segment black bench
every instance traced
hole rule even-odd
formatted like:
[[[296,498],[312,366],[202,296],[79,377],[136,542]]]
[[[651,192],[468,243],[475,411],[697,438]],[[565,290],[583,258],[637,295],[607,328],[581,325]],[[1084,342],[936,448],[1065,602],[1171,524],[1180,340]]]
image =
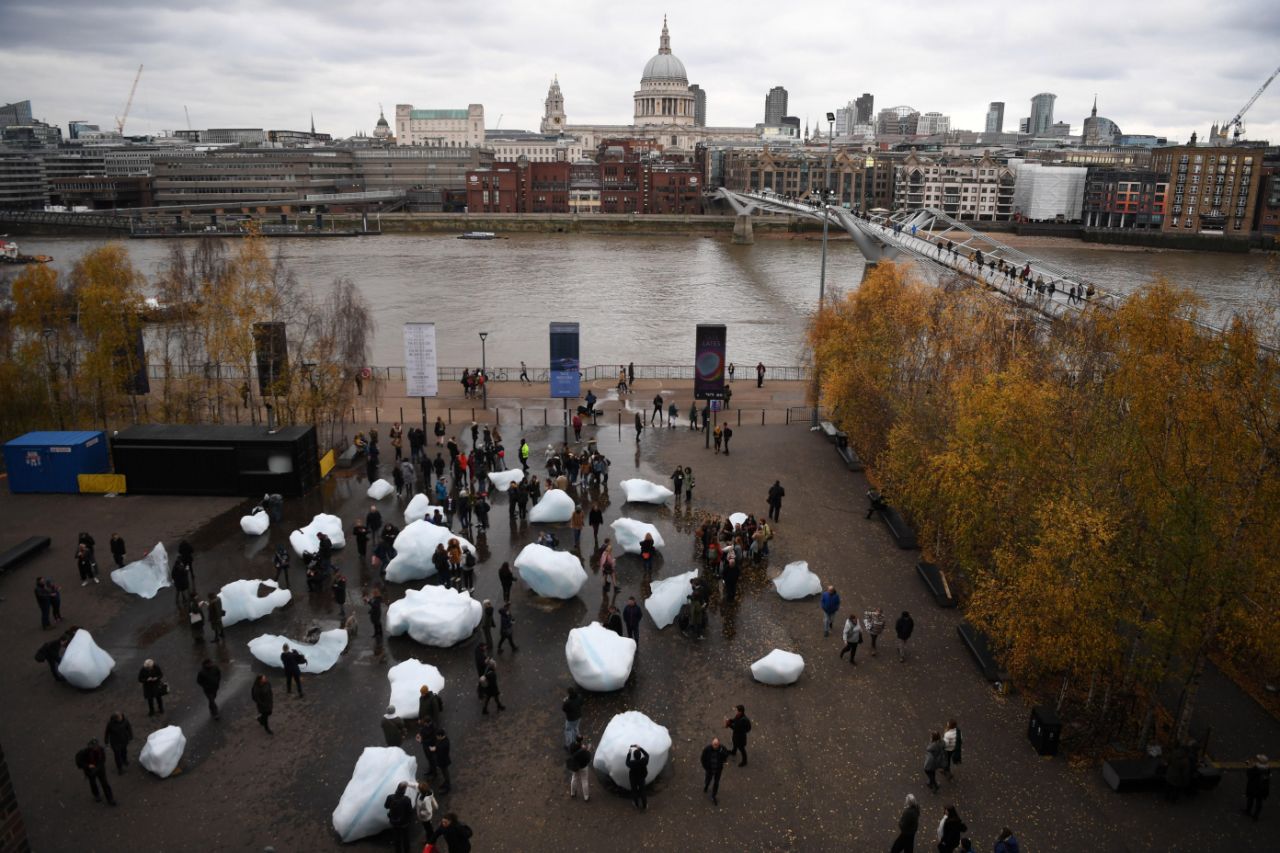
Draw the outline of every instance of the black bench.
[[[359,448],[354,444],[350,444],[338,457],[336,461],[337,467],[345,469],[353,467],[358,457],[363,455],[364,451]]]
[[[51,539],[46,536],[33,536],[0,553],[0,573],[10,570],[36,554],[50,547]]]
[[[1164,789],[1164,775],[1162,766],[1157,758],[1138,758],[1136,759],[1122,759],[1104,762],[1102,772],[1104,779],[1113,791],[1120,793],[1143,791],[1156,791]]]
[[[863,471],[865,466],[857,455],[849,445],[838,445],[836,449],[850,471],[858,472]]]
[[[842,433],[832,421],[821,421],[819,427],[822,433],[830,440],[835,442]]]
[[[905,550],[914,550],[918,548],[918,542],[914,531],[893,507],[887,505],[879,514],[899,548]]]
[[[939,607],[952,608],[956,607],[957,602],[944,575],[937,565],[930,562],[918,561],[916,567],[919,575],[932,594]]]
[[[985,634],[967,622],[962,622],[957,628],[957,632],[965,643],[978,665],[981,672],[988,681],[1005,683],[1009,680],[1009,676],[996,659],[990,647],[989,640]]]

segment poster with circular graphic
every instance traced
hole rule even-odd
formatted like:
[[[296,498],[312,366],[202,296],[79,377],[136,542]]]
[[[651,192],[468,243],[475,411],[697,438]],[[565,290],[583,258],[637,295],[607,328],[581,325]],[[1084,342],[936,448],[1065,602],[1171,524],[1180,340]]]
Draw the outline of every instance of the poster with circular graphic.
[[[725,395],[726,328],[723,324],[699,324],[696,328],[695,380],[694,390],[696,399],[723,399]]]

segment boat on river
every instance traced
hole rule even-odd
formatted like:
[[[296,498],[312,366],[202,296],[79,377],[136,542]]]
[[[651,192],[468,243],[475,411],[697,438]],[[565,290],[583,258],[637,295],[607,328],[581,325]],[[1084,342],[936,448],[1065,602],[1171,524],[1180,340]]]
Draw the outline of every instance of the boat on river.
[[[13,264],[30,264],[51,262],[53,258],[47,255],[27,255],[20,252],[18,244],[12,241],[2,240],[0,244],[0,263]]]
[[[458,236],[458,239],[469,240],[492,240],[497,239],[497,233],[485,231],[470,231]]]

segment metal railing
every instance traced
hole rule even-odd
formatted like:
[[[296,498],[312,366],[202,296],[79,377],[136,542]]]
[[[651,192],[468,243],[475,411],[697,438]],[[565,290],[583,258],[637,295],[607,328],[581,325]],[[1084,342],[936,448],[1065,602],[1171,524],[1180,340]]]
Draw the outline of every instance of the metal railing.
[[[154,380],[163,378],[168,370],[172,376],[202,376],[208,380],[233,382],[256,381],[256,369],[251,368],[248,373],[239,365],[209,362],[166,366],[161,363],[149,363],[147,367],[149,377]],[[634,364],[634,379],[690,380],[694,378],[694,365],[660,365]],[[765,381],[808,381],[810,368],[800,365],[766,366]],[[396,366],[369,366],[361,369],[368,381],[405,381],[405,367]],[[581,368],[583,381],[617,380],[619,373],[627,365],[592,365]],[[489,382],[520,382],[521,367],[494,366],[486,369]],[[439,382],[460,382],[464,371],[474,371],[478,367],[440,366],[436,369]],[[755,365],[736,365],[734,384],[752,382],[756,377]],[[543,383],[549,381],[549,367],[528,366],[526,370],[530,382]]]

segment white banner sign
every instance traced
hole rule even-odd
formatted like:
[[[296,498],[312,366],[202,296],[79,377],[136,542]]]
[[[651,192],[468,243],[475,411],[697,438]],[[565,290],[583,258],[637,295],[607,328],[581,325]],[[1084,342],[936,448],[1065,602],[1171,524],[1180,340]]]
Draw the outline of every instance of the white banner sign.
[[[435,327],[433,323],[404,323],[404,333],[406,396],[413,397],[434,397],[438,395],[437,358]]]

